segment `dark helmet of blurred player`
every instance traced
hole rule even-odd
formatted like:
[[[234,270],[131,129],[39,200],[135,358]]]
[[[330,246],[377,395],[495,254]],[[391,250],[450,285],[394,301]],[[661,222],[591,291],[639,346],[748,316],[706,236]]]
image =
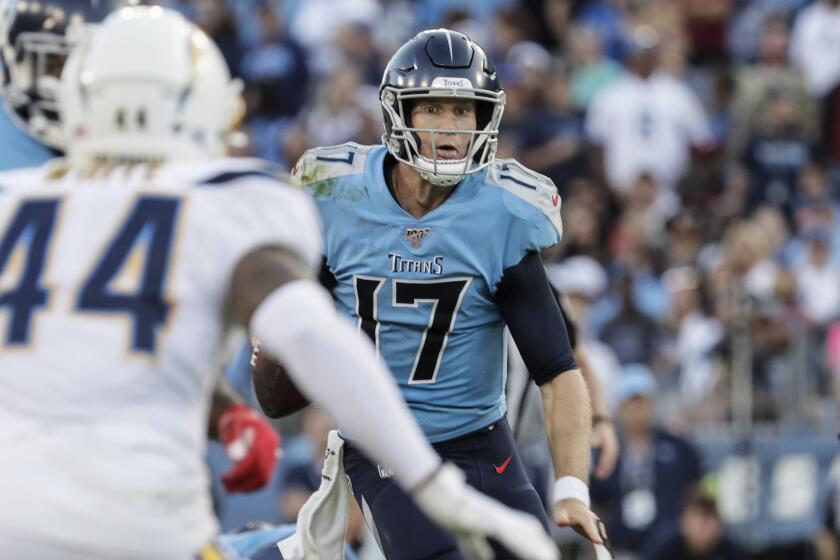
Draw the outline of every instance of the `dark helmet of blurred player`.
[[[415,168],[426,181],[439,186],[453,186],[469,174],[484,168],[494,160],[497,147],[499,126],[505,102],[505,95],[501,88],[495,66],[480,46],[461,33],[444,29],[423,31],[407,42],[397,51],[386,66],[380,89],[380,101],[383,107],[385,128],[383,140],[389,151],[396,159]],[[411,103],[421,98],[443,98],[474,99],[476,103],[476,129],[455,132],[471,136],[465,158],[452,160],[422,156],[417,132],[430,132],[433,145],[432,154],[436,154],[434,147],[439,133],[452,134],[453,130],[412,128],[410,120]]]
[[[138,3],[137,0],[0,0],[0,60],[2,64],[2,92],[11,114],[33,137],[54,148],[63,148],[63,143],[56,98],[61,70],[72,48],[83,36],[89,24],[98,23],[107,15],[119,7]]]

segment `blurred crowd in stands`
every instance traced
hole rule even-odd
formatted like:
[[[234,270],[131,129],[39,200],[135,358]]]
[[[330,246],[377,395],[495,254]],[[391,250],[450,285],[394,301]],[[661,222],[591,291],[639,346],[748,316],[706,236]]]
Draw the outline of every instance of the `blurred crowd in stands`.
[[[332,0],[169,0],[214,36],[235,73],[246,82],[248,146],[243,151],[291,167],[307,147],[347,142],[378,143],[383,129],[377,89],[385,61],[404,40],[422,28],[442,26],[464,31],[493,55],[507,96],[499,157],[512,157],[555,180],[563,198],[565,233],[562,246],[548,257],[558,286],[575,298],[585,337],[593,342],[604,380],[617,379],[628,365],[644,364],[659,379],[661,412],[674,427],[732,421],[738,375],[750,377],[752,417],[759,421],[828,426],[837,418],[833,381],[840,366],[840,222],[836,219],[840,173],[840,4],[835,0],[425,0],[412,1]]]
[[[188,14],[217,41],[232,69],[246,83],[248,145],[241,150],[290,168],[308,147],[346,143],[379,144],[383,125],[377,90],[385,62],[400,44],[422,28],[447,27],[464,32],[491,53],[508,97],[501,128],[499,157],[511,157],[554,180],[562,196],[565,233],[562,244],[545,257],[552,281],[571,298],[583,341],[616,409],[623,403],[624,377],[655,379],[654,413],[672,432],[695,435],[709,429],[748,430],[754,423],[784,429],[833,430],[840,417],[840,135],[840,0],[169,0],[164,3]],[[683,525],[711,531],[719,521],[716,507],[699,494],[687,502]],[[287,474],[289,486],[308,494],[318,482],[306,469]],[[298,449],[303,462],[318,463],[318,443]],[[290,516],[299,505],[300,495],[290,491],[283,500]]]

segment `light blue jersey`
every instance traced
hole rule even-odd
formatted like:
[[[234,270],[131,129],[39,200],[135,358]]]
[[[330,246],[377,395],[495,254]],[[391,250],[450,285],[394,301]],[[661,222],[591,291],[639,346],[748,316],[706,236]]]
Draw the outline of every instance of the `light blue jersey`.
[[[26,132],[17,126],[8,112],[9,110],[4,104],[0,104],[0,153],[0,171],[39,166],[56,156],[55,152],[48,147],[29,136]]]
[[[542,250],[559,242],[561,233],[560,202],[554,183],[511,160],[498,160],[486,169],[468,176],[442,205],[418,220],[402,209],[392,197],[384,178],[385,146],[344,145],[307,151],[292,173],[313,194],[322,212],[326,261],[339,286],[333,291],[340,311],[354,319],[374,341],[400,386],[403,395],[430,441],[440,442],[475,431],[501,418],[505,414],[506,329],[494,297],[505,270],[518,264],[527,253]]]

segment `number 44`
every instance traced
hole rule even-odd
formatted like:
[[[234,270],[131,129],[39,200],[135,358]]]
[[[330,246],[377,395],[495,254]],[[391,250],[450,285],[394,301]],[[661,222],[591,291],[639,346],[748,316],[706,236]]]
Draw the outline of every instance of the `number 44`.
[[[128,313],[133,319],[132,351],[155,353],[157,327],[165,322],[170,307],[163,297],[164,286],[180,202],[179,198],[146,196],[138,200],[124,223],[112,239],[80,290],[74,309],[78,312]],[[42,279],[60,203],[59,199],[24,200],[0,239],[0,311],[7,311],[10,315],[5,341],[6,346],[21,346],[29,343],[33,317],[37,309],[48,305],[49,291],[43,284]],[[144,251],[144,267],[137,292],[131,293],[115,292],[110,285],[126,266],[130,257],[137,249]],[[3,278],[16,277],[17,285],[8,287],[3,282]]]

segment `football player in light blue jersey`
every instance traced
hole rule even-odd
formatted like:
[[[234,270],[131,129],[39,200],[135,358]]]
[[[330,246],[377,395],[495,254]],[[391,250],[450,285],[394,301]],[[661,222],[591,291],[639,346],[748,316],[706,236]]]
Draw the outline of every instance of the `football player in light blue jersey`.
[[[538,496],[528,481],[505,418],[506,335],[510,331],[543,398],[548,438],[556,473],[554,519],[557,524],[571,526],[597,544],[602,541],[600,523],[589,508],[588,479],[591,412],[587,390],[574,359],[563,319],[543,269],[540,252],[559,242],[561,236],[560,201],[554,183],[511,160],[495,160],[498,130],[505,100],[493,64],[481,48],[463,34],[442,29],[422,32],[402,46],[386,67],[380,93],[385,119],[384,146],[346,145],[309,150],[293,169],[293,175],[317,200],[325,226],[325,267],[321,278],[332,290],[338,305],[374,341],[424,431],[440,455],[462,467],[472,485],[512,507],[531,513],[548,524]],[[452,539],[429,522],[391,480],[388,465],[374,465],[353,446],[350,433],[343,461],[356,497],[388,559],[462,558]],[[496,558],[511,557],[499,547]]]
[[[98,21],[113,8],[112,2],[92,2],[88,0],[58,0],[50,2],[22,2],[8,1],[0,2],[0,62],[3,102],[0,106],[0,171],[40,165],[59,154],[61,132],[56,103],[56,89],[63,62],[70,51],[72,40],[66,33],[70,28],[70,18],[72,14],[82,22]],[[55,16],[60,12],[64,14],[61,18]]]
[[[0,108],[0,144],[2,148],[0,152],[0,172],[18,168],[39,166],[57,155],[53,150],[30,136],[15,123],[10,113],[11,109],[4,104]]]

